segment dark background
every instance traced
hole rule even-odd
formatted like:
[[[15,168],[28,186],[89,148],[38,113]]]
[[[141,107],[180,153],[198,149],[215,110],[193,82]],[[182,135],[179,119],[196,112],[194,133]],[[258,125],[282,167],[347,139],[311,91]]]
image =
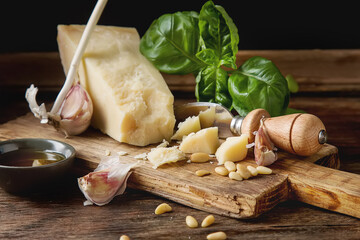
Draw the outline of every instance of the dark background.
[[[360,15],[357,1],[288,1],[284,4],[277,1],[226,1],[214,0],[215,4],[222,5],[238,27],[240,39],[239,49],[337,49],[360,48]],[[96,2],[95,0],[67,0],[29,1],[8,0],[2,2],[0,18],[1,33],[0,53],[17,52],[48,51],[57,51],[56,34],[56,24],[86,24]],[[180,1],[131,1],[109,0],[101,18],[98,24],[132,27],[136,27],[142,36],[153,20],[165,13],[172,13],[178,11],[194,10],[199,12],[202,5],[207,1]]]

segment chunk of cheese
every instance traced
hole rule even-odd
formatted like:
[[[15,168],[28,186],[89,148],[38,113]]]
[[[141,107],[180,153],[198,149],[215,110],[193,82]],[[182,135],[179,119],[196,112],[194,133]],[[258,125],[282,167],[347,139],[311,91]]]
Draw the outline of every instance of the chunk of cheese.
[[[92,121],[92,126],[99,129],[116,140],[134,145],[141,146],[159,142],[172,136],[175,123],[175,119],[173,111],[173,104],[174,98],[159,71],[140,53],[139,48],[140,39],[136,29],[107,26],[96,26],[91,36],[78,71],[80,83],[86,88],[93,102],[94,110]],[[85,26],[79,25],[58,25],[58,43],[61,60],[66,73],[68,72],[71,61]]]
[[[211,107],[204,111],[200,111],[199,116],[201,128],[208,128],[212,126],[215,120],[215,107]]]
[[[244,160],[247,155],[248,149],[247,150],[246,146],[248,143],[248,135],[246,134],[242,134],[241,136],[233,137],[228,137],[225,142],[223,142],[217,150],[215,154],[216,157],[219,163],[219,164],[223,164],[227,161],[235,162],[239,161]]]
[[[219,146],[218,129],[217,127],[212,127],[210,128],[206,128],[199,131],[195,133],[189,134],[188,136],[184,137],[179,147],[180,150],[186,153],[196,153],[201,152],[209,154],[214,154]]]
[[[175,133],[171,138],[173,140],[182,140],[183,136],[186,136],[193,132],[195,133],[201,129],[200,120],[199,116],[194,116],[192,117],[188,117],[184,122],[180,122],[178,126],[178,130]]]
[[[169,163],[175,162],[186,159],[186,155],[185,153],[181,151],[175,146],[176,147],[159,147],[151,149],[151,151],[147,154],[147,158],[152,164],[154,169],[164,164]]]

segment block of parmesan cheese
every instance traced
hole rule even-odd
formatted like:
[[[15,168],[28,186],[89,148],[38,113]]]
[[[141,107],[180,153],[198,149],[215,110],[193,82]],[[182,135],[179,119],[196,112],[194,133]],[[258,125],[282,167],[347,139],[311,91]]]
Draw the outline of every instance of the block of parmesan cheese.
[[[80,83],[85,87],[93,101],[94,111],[91,125],[118,141],[140,146],[160,142],[164,139],[168,139],[172,136],[175,123],[175,119],[173,111],[173,104],[174,98],[160,72],[140,53],[139,48],[140,39],[136,29],[110,26],[96,26],[84,54],[78,73]],[[61,59],[66,75],[69,69],[71,61],[85,26],[79,25],[58,25],[58,44]]]

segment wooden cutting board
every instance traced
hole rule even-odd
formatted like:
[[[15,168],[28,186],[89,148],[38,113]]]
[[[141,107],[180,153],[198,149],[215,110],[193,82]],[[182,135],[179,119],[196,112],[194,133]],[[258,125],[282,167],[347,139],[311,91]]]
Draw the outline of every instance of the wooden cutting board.
[[[237,218],[253,218],[269,210],[279,203],[288,199],[294,199],[320,207],[360,218],[360,176],[355,174],[336,170],[339,166],[338,149],[326,143],[318,153],[306,158],[279,152],[279,160],[271,166],[274,174],[268,175],[261,175],[242,181],[235,181],[215,173],[214,169],[217,165],[216,161],[205,163],[190,163],[183,161],[154,169],[148,161],[142,160],[129,179],[128,186],[132,188],[143,190],[204,211]],[[119,151],[125,151],[130,154],[119,159],[123,162],[139,162],[134,156],[148,151],[156,145],[145,147],[137,147],[118,142],[94,129],[90,128],[83,135],[66,138],[49,125],[43,125],[30,113],[7,123],[0,125],[0,140],[6,140],[16,138],[49,138],[66,142],[74,146],[77,152],[76,165],[90,171],[95,168],[107,150],[114,154]],[[206,169],[212,174],[202,177],[195,176],[195,170]],[[249,151],[248,158],[241,163],[255,166],[253,155]]]

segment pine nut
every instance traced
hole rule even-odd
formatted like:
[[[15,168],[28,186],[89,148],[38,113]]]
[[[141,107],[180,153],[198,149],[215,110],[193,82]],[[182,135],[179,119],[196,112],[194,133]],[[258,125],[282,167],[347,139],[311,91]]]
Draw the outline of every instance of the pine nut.
[[[206,175],[210,174],[210,172],[206,170],[198,170],[194,173],[196,173],[196,175],[201,177]]]
[[[225,167],[216,167],[215,170],[215,172],[223,176],[227,176],[229,172],[228,171]]]
[[[236,167],[237,165],[237,172],[241,174],[240,175],[243,177],[241,178],[247,179],[251,177],[252,176],[250,172],[245,166],[241,164],[237,164]]]
[[[201,227],[207,227],[213,224],[215,220],[215,219],[213,215],[207,215],[209,216],[205,217],[201,224]]]
[[[226,161],[224,164],[224,167],[230,172],[235,172],[236,170],[236,168],[235,163],[230,161]]]
[[[259,174],[271,174],[272,172],[273,171],[269,168],[264,166],[259,166],[256,168]]]
[[[155,210],[155,214],[157,214],[157,215],[172,211],[171,205],[170,207],[167,203],[163,203],[159,205],[158,205],[156,209]]]
[[[258,174],[258,170],[252,166],[248,165],[250,166],[247,166],[247,168],[250,172],[252,176],[257,176]]]
[[[194,228],[198,227],[198,223],[196,219],[195,218],[191,216],[187,216],[186,219],[186,223],[188,227],[193,228]]]
[[[206,153],[199,152],[197,153],[193,153],[190,157],[191,162],[200,163],[206,162],[209,161],[210,158],[208,154]]]
[[[119,240],[130,240],[130,238],[126,235],[122,235]]]
[[[229,174],[229,178],[233,180],[242,181],[243,179],[240,173],[236,172],[230,172]]]
[[[213,232],[215,233],[210,233],[212,234],[207,235],[207,239],[210,240],[223,240],[227,239],[227,235],[223,232]]]

